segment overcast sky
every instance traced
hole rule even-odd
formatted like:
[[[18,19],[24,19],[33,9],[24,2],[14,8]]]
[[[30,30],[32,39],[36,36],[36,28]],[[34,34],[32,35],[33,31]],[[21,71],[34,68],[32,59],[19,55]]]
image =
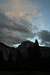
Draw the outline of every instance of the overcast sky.
[[[0,41],[5,43],[11,46],[14,44],[17,44],[23,41],[24,40],[30,39],[29,40],[33,41],[37,38],[39,42],[39,44],[43,45],[50,46],[50,0],[0,0]]]

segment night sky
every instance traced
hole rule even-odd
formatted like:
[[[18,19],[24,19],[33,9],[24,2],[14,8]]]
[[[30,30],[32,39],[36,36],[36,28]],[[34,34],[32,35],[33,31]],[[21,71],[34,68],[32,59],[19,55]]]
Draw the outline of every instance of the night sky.
[[[37,40],[38,38],[39,45],[43,46],[47,46],[50,47],[50,0],[0,0],[0,41],[5,43],[6,44],[10,46],[14,46],[16,44],[17,45],[21,43],[22,41],[26,40],[30,40],[34,42],[36,38]]]

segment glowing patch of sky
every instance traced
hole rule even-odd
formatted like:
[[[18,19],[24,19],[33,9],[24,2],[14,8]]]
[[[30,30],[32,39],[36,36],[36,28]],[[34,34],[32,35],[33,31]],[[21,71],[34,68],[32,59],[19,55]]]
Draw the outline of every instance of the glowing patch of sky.
[[[13,47],[17,48],[20,44],[15,44],[11,47]]]
[[[36,16],[36,19],[33,15],[32,22],[33,20],[33,26],[34,24],[37,25],[39,27],[40,24],[40,30],[49,30],[50,32],[50,0],[32,0],[33,5],[35,1],[35,5],[36,3],[39,7],[41,14],[41,16]]]
[[[26,40],[29,40],[35,43],[36,38],[37,39],[40,46],[45,46],[45,44],[41,44],[41,39],[39,39],[39,37],[37,35],[33,38],[29,38]]]

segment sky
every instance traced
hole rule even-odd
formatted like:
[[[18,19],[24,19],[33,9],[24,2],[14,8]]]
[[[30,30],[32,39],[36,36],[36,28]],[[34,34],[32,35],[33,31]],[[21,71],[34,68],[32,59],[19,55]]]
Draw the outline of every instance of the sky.
[[[39,44],[39,45],[46,46],[50,47],[50,0],[0,0],[0,41],[5,43],[10,46],[14,46],[15,44],[15,47],[17,43],[18,44],[25,40],[29,40],[34,42],[36,38],[38,40]]]

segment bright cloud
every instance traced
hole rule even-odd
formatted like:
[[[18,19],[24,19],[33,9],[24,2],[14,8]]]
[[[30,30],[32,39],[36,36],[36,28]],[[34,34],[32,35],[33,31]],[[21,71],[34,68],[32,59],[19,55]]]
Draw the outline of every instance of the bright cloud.
[[[32,22],[32,18],[33,16],[37,16],[41,14],[39,9],[38,6],[36,8],[32,3],[32,1],[28,0],[8,0],[7,2],[1,5],[0,3],[0,10],[4,12],[8,15],[11,16],[13,16],[17,17],[15,16],[20,17],[26,19],[30,22]]]

